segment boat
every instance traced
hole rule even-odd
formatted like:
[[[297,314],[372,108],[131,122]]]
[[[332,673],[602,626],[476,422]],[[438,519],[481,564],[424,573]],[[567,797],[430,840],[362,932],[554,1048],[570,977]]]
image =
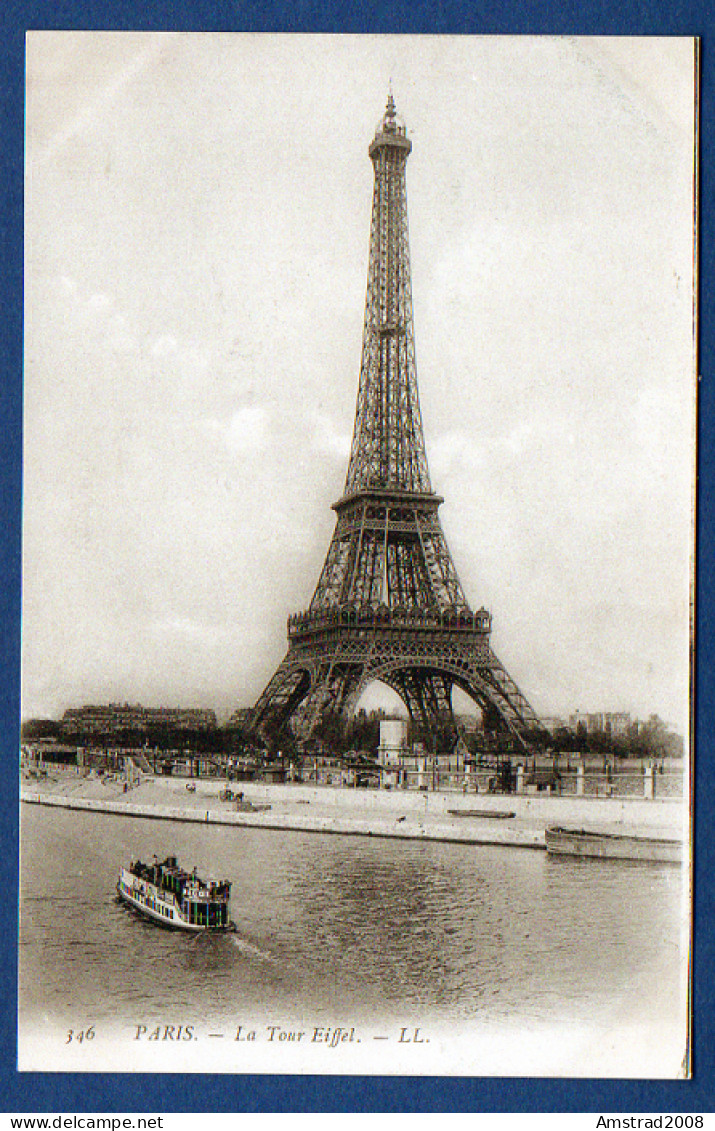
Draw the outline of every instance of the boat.
[[[447,814],[457,817],[468,817],[482,819],[482,818],[495,819],[507,819],[515,817],[515,812],[511,811],[504,811],[481,809],[449,809]]]
[[[235,806],[237,812],[255,813],[260,812],[271,810],[271,805],[267,803],[261,803],[255,804],[249,799],[244,800],[242,796],[237,797]]]
[[[683,858],[683,845],[679,839],[648,836],[636,836],[579,829],[569,829],[555,826],[545,829],[546,851],[551,854],[593,858],[660,862],[680,864]]]
[[[201,880],[195,872],[188,872],[179,866],[175,856],[168,856],[162,863],[155,858],[151,865],[138,860],[130,864],[129,868],[121,867],[117,887],[118,897],[151,919],[167,927],[194,932],[235,930],[230,917],[230,881]]]

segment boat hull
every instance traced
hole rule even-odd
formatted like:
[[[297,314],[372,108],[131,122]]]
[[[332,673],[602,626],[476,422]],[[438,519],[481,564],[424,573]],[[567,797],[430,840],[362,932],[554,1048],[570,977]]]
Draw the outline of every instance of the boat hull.
[[[464,818],[489,819],[510,819],[515,817],[515,812],[511,811],[490,810],[482,809],[449,809],[448,814],[453,817]]]
[[[650,837],[638,837],[619,834],[593,832],[593,831],[554,827],[546,829],[545,838],[547,852],[551,854],[589,858],[644,861],[680,864],[683,859],[683,846],[680,840]]]
[[[174,898],[170,897],[154,885],[145,881],[139,881],[126,869],[122,868],[116,887],[117,893],[120,899],[149,919],[169,929],[185,931],[195,934],[210,933],[222,933],[235,930],[235,925],[229,920],[225,925],[217,926],[190,922]]]
[[[207,928],[162,916],[140,899],[123,890],[118,882],[117,887],[117,893],[120,899],[128,905],[139,911],[142,915],[155,922],[170,929],[189,931],[193,933],[204,933]]]

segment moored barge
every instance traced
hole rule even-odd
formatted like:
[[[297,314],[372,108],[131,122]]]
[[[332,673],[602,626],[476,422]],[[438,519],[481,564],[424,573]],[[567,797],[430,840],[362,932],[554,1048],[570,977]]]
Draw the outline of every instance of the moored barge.
[[[482,809],[449,809],[448,814],[455,817],[464,818],[470,817],[480,819],[506,819],[515,818],[515,811],[506,811]]]
[[[155,858],[151,865],[138,860],[130,864],[129,868],[121,867],[117,887],[120,898],[153,920],[171,928],[193,932],[212,931],[226,931],[235,929],[230,917],[230,881],[203,880],[197,876],[196,871],[188,872],[179,866],[175,856],[169,856],[161,863]]]
[[[681,840],[644,836],[637,836],[559,827],[546,828],[545,837],[547,852],[551,854],[592,858],[647,861],[680,864],[683,859],[683,846]]]

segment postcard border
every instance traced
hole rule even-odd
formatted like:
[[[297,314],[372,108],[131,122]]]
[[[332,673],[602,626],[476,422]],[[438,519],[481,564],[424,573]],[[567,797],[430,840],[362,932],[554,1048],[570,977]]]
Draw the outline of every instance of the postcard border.
[[[4,755],[0,771],[7,818],[1,832],[0,876],[7,922],[0,972],[3,1004],[0,1010],[2,1111],[110,1112],[121,1111],[391,1112],[534,1111],[715,1111],[715,1093],[712,974],[715,943],[707,927],[715,912],[713,845],[708,812],[715,774],[710,756],[713,727],[709,705],[715,696],[712,509],[715,432],[711,422],[715,394],[706,381],[701,385],[699,399],[697,640],[695,818],[694,1077],[691,1081],[539,1080],[482,1078],[198,1076],[189,1080],[172,1075],[42,1074],[16,1073],[16,908],[18,865],[16,750],[18,746],[20,629],[22,348],[24,85],[24,34],[31,29],[324,32],[328,33],[701,35],[702,39],[700,223],[700,372],[707,372],[713,351],[713,261],[715,241],[712,225],[713,123],[713,68],[708,53],[715,16],[703,0],[694,0],[686,9],[663,2],[614,13],[605,0],[583,0],[577,18],[555,1],[490,0],[477,10],[469,0],[448,0],[440,5],[379,3],[365,12],[347,0],[327,5],[302,6],[299,16],[288,0],[252,0],[236,8],[199,0],[181,10],[159,0],[126,0],[121,6],[106,0],[69,0],[59,16],[54,4],[20,2],[4,15],[4,40],[0,48],[0,102],[3,111],[2,192],[6,254],[2,269],[4,328],[1,343],[4,379],[0,382],[0,500],[6,521],[0,546],[1,606],[0,660],[4,676],[0,705]]]

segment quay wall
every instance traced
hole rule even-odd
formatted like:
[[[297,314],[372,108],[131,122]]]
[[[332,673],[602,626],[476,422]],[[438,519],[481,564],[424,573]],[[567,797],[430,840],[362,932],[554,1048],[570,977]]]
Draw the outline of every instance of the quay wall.
[[[41,784],[22,782],[21,798],[24,802],[131,817],[302,832],[510,846],[545,850],[545,828],[554,825],[687,840],[686,811],[684,804],[665,800],[636,800],[583,797],[422,793],[400,790],[369,790],[297,784],[242,783],[232,792],[267,808],[247,811],[220,797],[225,787],[221,781],[144,778],[120,793],[118,782],[106,782],[96,776],[82,781],[68,777]],[[491,819],[483,813],[508,813],[511,819]],[[464,818],[453,815],[460,810],[472,813]]]
[[[469,844],[484,844],[545,850],[544,830],[540,828],[504,828],[474,829],[466,822],[446,820],[442,822],[412,821],[397,822],[393,819],[354,814],[346,815],[336,810],[331,813],[273,812],[242,813],[226,809],[151,805],[106,799],[85,798],[78,796],[45,793],[31,789],[22,789],[22,800],[28,803],[95,812],[105,812],[126,817],[187,822],[301,832],[364,836],[409,840],[427,840]],[[503,822],[485,822],[490,825],[501,825]]]
[[[668,827],[681,831],[686,815],[686,807],[681,799],[608,798],[595,796],[503,794],[466,794],[451,792],[424,792],[401,790],[382,790],[300,784],[269,784],[262,782],[241,782],[230,785],[233,793],[242,792],[246,800],[271,804],[314,805],[335,810],[343,814],[408,815],[450,816],[448,811],[476,809],[497,812],[513,812],[517,817],[541,821],[546,824],[575,823],[636,826],[645,829]],[[154,781],[169,793],[185,794],[186,782],[168,778],[158,778]],[[216,797],[222,786],[216,782],[195,780],[196,793]]]

